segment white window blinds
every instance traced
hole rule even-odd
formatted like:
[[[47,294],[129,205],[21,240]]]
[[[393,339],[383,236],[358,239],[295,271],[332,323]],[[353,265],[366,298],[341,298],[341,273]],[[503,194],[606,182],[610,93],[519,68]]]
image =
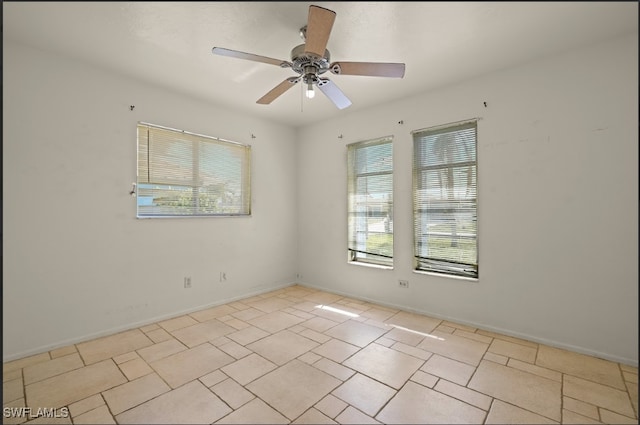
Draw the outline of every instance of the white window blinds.
[[[143,123],[138,123],[137,217],[205,216],[250,215],[250,169],[251,147],[215,138]]]
[[[478,277],[477,232],[477,177],[476,144],[477,121],[470,121],[413,132],[414,148],[413,180],[414,210],[414,252],[417,270],[421,270],[456,275],[474,277]]]
[[[386,138],[347,145],[348,169],[348,249],[350,261],[376,264],[389,266],[393,266],[393,153],[392,138]]]

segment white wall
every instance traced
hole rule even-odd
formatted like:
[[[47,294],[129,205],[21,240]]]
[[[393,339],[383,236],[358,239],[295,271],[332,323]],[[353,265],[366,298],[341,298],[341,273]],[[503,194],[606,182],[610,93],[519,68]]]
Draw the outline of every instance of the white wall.
[[[638,43],[637,34],[520,66],[366,111],[344,115],[337,119],[301,129],[298,154],[299,270],[304,284],[464,323],[635,365],[638,359]],[[411,130],[479,117],[478,129],[479,217],[479,280],[475,282],[412,272]],[[346,175],[346,144],[394,134],[395,269],[382,270],[347,264]],[[409,289],[398,288],[398,278],[410,281]]]
[[[51,54],[3,40],[3,356],[5,361],[184,312],[289,284],[295,281],[297,258],[296,235],[295,130],[242,115]],[[205,219],[136,219],[135,199],[128,195],[136,178],[136,122],[143,121],[252,144],[252,217]],[[183,289],[183,276],[192,276],[192,289]],[[228,281],[220,284],[219,271],[226,271]]]

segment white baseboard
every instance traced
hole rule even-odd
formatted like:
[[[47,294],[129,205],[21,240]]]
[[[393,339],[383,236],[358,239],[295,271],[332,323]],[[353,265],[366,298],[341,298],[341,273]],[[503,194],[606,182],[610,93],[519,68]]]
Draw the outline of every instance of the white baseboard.
[[[396,309],[424,315],[438,319],[444,320],[530,341],[587,355],[632,366],[638,368],[638,360],[621,357],[585,348],[509,330],[495,327],[481,323],[460,320],[454,317],[444,316],[420,309],[416,309],[403,305],[395,304],[354,294],[344,291],[332,290],[311,284],[298,282],[292,282],[266,288],[210,303],[187,309],[116,327],[47,345],[28,350],[3,357],[3,362],[11,361],[38,354],[59,348],[122,332],[205,309],[233,302],[254,296],[274,291],[297,284],[301,286],[349,297]]]
[[[281,284],[271,287],[265,288],[229,298],[217,300],[214,302],[183,310],[162,315],[112,328],[107,329],[97,332],[68,339],[51,344],[41,346],[31,349],[5,356],[3,354],[3,363],[43,353],[59,348],[92,340],[98,338],[137,328],[161,321],[166,320],[201,310],[229,303],[285,288],[296,284],[296,282]]]
[[[403,305],[395,304],[354,294],[344,291],[340,291],[305,283],[297,283],[301,286],[332,293],[396,309],[424,315],[435,318],[473,327],[484,330],[522,339],[541,344],[607,360],[636,367],[638,367],[638,359],[631,359],[600,352],[582,347],[568,344],[561,342],[509,330],[488,325],[482,323],[466,321],[453,317],[445,316],[424,310],[416,309]]]

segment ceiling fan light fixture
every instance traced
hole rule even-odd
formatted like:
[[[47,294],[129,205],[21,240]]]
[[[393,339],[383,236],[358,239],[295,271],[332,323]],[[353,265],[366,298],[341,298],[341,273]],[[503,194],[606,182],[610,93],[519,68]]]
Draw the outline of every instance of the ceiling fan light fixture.
[[[315,94],[314,87],[313,89],[313,84],[310,82],[309,82],[305,91],[305,94],[308,99],[310,99],[314,98]]]

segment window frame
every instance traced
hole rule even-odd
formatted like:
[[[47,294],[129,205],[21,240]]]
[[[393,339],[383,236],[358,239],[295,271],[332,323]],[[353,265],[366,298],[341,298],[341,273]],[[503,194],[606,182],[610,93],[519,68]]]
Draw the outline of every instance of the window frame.
[[[346,145],[347,151],[347,259],[349,264],[354,264],[393,269],[394,263],[394,235],[393,226],[394,204],[393,195],[394,189],[393,185],[394,177],[393,144],[393,136],[386,136],[352,143]],[[369,252],[356,246],[358,239],[354,232],[358,232],[356,224],[351,221],[357,219],[357,211],[355,198],[358,178],[376,177],[374,176],[389,176],[390,180],[388,193],[391,197],[384,202],[390,203],[388,214],[389,218],[388,222],[383,221],[385,228],[385,232],[375,232],[384,235],[391,235],[391,255],[386,255],[379,252]],[[355,156],[358,150],[388,144],[391,150],[391,170],[359,173],[355,168]],[[367,203],[367,210],[364,217],[366,221],[366,240],[370,232],[368,220],[370,216],[369,208],[375,205]]]
[[[479,275],[479,250],[478,217],[478,119],[475,118],[412,131],[413,145],[412,177],[413,219],[413,236],[414,240],[413,251],[414,271],[421,273],[432,273],[449,277],[465,278],[478,281]],[[417,191],[423,188],[419,183],[423,173],[437,169],[451,169],[453,174],[454,169],[467,166],[474,168],[468,171],[475,175],[473,189],[476,197],[472,199],[473,209],[471,215],[475,233],[469,239],[474,240],[475,250],[475,264],[467,262],[457,262],[450,259],[434,257],[422,257],[421,246],[427,243],[422,231],[423,224],[422,219],[419,215],[421,209],[426,209],[425,205],[419,205],[419,195]],[[466,129],[473,128],[473,160],[448,162],[443,164],[429,166],[424,163],[419,164],[418,153],[418,147],[421,138],[441,134],[453,134]],[[460,236],[454,230],[448,239],[452,241]],[[444,183],[437,187],[442,190]]]
[[[136,160],[136,219],[161,218],[193,218],[218,217],[251,216],[251,173],[252,151],[251,145],[241,143],[215,137],[140,121],[136,124],[136,145],[137,151]],[[234,195],[232,204],[227,201],[226,208],[237,208],[237,211],[207,212],[205,207],[200,204],[200,197],[216,192],[207,189],[203,175],[219,176],[222,171],[238,174],[231,180],[239,186],[239,194]],[[150,154],[150,147],[153,143],[166,145],[167,149],[171,147],[172,139],[185,145],[191,143],[192,147],[170,158],[177,161],[184,160],[191,165],[185,169],[191,173],[191,179],[181,179],[171,176],[175,169],[170,166],[164,167],[159,164],[159,159]],[[184,213],[170,213],[171,209],[178,211],[180,207],[174,206],[159,207],[156,211],[145,212],[140,198],[150,198],[155,201],[153,194],[158,191],[163,191],[173,196],[183,193],[192,201],[191,205],[184,205]],[[204,167],[205,164],[213,168],[216,164],[212,151],[220,148],[223,152],[236,157],[240,165],[238,171]],[[151,136],[154,131],[160,140],[152,143]],[[141,133],[147,130],[145,141],[141,141]],[[164,161],[169,161],[168,156],[161,157]],[[151,174],[161,175],[156,180]],[[204,143],[212,143],[209,147]]]

